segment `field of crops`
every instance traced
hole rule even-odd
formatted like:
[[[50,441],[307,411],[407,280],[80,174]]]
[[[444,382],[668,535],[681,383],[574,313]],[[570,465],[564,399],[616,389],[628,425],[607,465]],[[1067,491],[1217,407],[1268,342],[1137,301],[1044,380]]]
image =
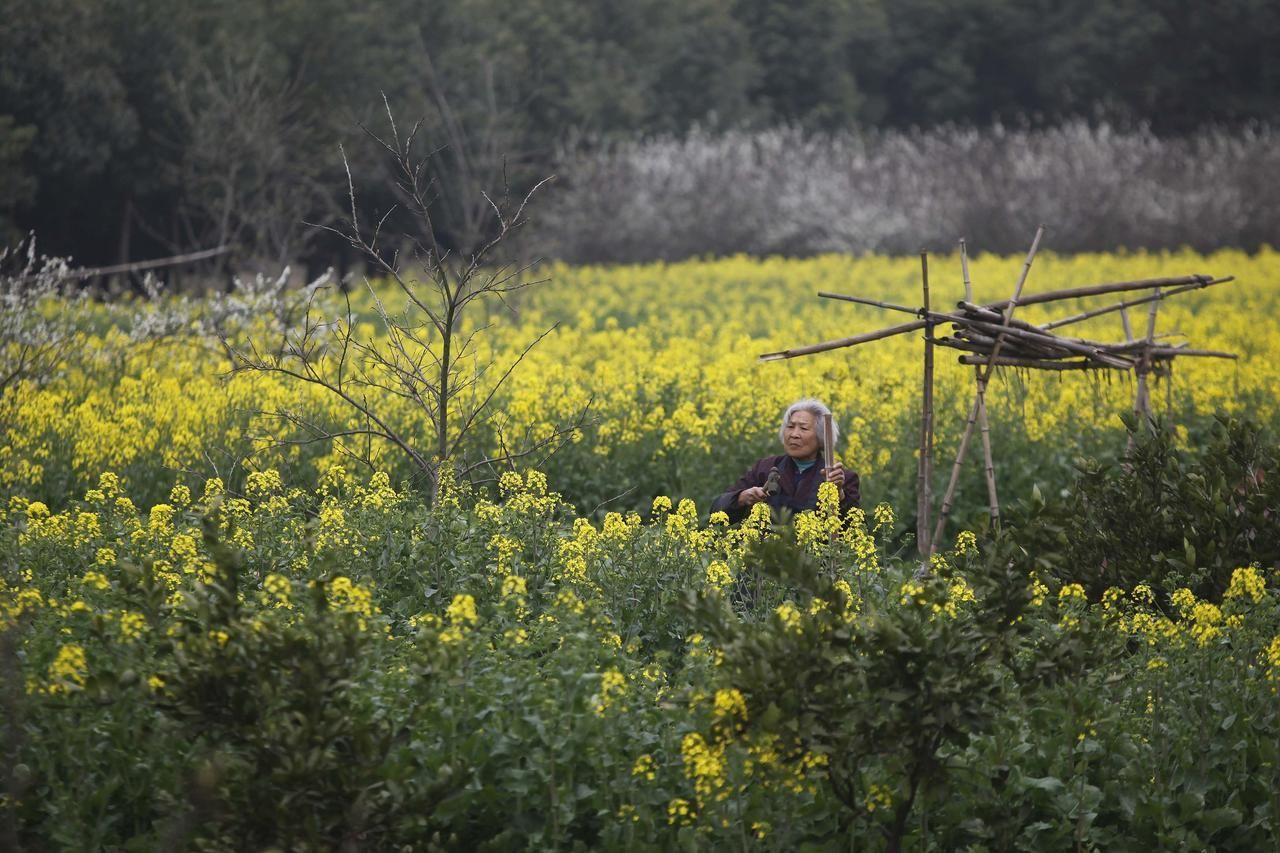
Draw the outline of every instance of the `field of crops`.
[[[300,318],[264,301],[237,312],[211,303],[41,305],[48,317],[74,317],[78,336],[44,372],[5,380],[0,440],[0,846],[9,849],[993,849],[1271,848],[1280,818],[1280,637],[1277,406],[1280,254],[1039,256],[1027,292],[1193,272],[1238,278],[1162,306],[1156,330],[1241,359],[1183,359],[1154,391],[1154,408],[1172,424],[1119,465],[1134,388],[1130,378],[1002,374],[989,393],[999,481],[1011,521],[1000,536],[984,528],[986,490],[975,462],[962,478],[959,507],[931,575],[918,579],[913,545],[921,340],[915,334],[797,360],[760,364],[758,354],[880,328],[909,318],[815,297],[820,289],[918,305],[920,259],[827,257],[804,261],[736,259],[624,268],[549,267],[546,282],[475,318],[475,364],[509,364],[541,332],[554,328],[519,364],[472,438],[479,453],[519,436],[537,439],[587,411],[566,445],[472,484],[444,475],[435,501],[401,449],[349,439],[313,441],[299,423],[360,426],[342,399],[279,373],[238,371],[213,326],[235,347],[267,347]],[[761,513],[736,527],[707,512],[711,498],[774,446],[782,408],[801,395],[829,402],[846,438],[837,454],[863,477],[863,511],[842,519],[829,503],[776,530]],[[938,459],[950,460],[971,395],[972,374],[939,352]],[[1024,259],[979,256],[970,264],[978,301],[1008,297]],[[403,398],[390,396],[376,409],[430,450],[428,421]],[[930,258],[935,305],[962,296],[957,258]],[[1080,325],[1082,336],[1123,340],[1116,314]],[[375,314],[356,292],[363,330],[376,337]],[[7,374],[23,342],[4,341]]]

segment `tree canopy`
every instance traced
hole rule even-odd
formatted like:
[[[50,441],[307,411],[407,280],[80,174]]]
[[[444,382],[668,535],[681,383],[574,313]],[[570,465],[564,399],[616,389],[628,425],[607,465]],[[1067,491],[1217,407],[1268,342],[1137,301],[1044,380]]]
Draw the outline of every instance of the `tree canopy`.
[[[0,0],[0,232],[6,241],[34,229],[46,250],[101,264],[229,242],[242,262],[306,257],[313,234],[299,223],[329,220],[343,206],[346,182],[338,144],[353,161],[361,194],[377,209],[394,200],[374,156],[354,143],[387,102],[407,121],[424,118],[423,143],[441,147],[441,202],[545,174],[559,145],[599,143],[651,133],[788,124],[815,130],[929,127],[946,123],[1050,125],[1080,117],[1146,124],[1159,134],[1181,134],[1202,125],[1268,122],[1280,107],[1280,6],[1263,0],[1236,0],[1190,5],[1169,0],[1079,0],[1071,4],[995,0],[535,0],[514,4],[491,0],[374,0],[354,6],[333,0],[165,0]],[[441,209],[440,235],[464,251],[485,228],[484,214],[455,201]]]

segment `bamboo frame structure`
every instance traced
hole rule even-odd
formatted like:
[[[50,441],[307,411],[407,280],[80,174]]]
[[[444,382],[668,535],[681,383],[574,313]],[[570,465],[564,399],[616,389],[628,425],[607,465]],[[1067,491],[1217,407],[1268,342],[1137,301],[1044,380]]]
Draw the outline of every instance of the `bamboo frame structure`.
[[[1169,376],[1173,360],[1178,356],[1235,359],[1236,353],[1192,348],[1187,343],[1171,344],[1155,332],[1158,306],[1171,297],[1233,281],[1233,276],[1217,277],[1202,274],[1106,283],[1024,295],[1023,291],[1044,234],[1043,225],[1037,229],[1010,299],[980,304],[974,302],[965,240],[958,241],[965,299],[958,301],[953,312],[932,309],[927,253],[921,251],[922,307],[914,308],[860,296],[821,292],[817,296],[917,316],[916,320],[849,337],[759,355],[760,361],[771,362],[851,347],[921,330],[925,330],[922,375],[920,450],[917,474],[917,543],[922,561],[920,572],[927,572],[952,510],[965,457],[975,426],[980,433],[991,526],[999,528],[1000,509],[986,395],[993,372],[1000,367],[1053,371],[1105,370],[1132,371],[1136,378],[1134,412],[1151,419],[1149,376]],[[935,523],[932,517],[933,496],[932,477],[935,419],[933,396],[935,346],[949,347],[969,354],[959,356],[959,363],[975,367],[975,392]],[[1018,307],[1136,291],[1152,292],[1037,325],[1013,316]],[[1114,343],[1058,336],[1051,330],[1119,311],[1126,341]],[[1127,309],[1148,304],[1145,336],[1135,339]],[[940,325],[951,324],[953,334],[939,337],[933,331]]]

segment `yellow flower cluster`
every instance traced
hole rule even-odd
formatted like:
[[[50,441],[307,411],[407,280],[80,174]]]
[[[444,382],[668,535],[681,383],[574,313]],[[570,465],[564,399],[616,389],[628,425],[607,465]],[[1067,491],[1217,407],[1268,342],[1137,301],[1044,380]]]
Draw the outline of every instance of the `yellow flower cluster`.
[[[710,745],[701,733],[694,732],[684,735],[681,745],[681,754],[686,776],[693,782],[697,801],[701,804],[725,800],[730,792],[726,783],[725,742],[717,740]]]
[[[639,756],[636,760],[631,771],[633,776],[642,778],[648,781],[653,781],[656,777],[656,763],[652,755],[646,753]]]
[[[331,607],[335,610],[353,614],[357,617],[357,623],[362,631],[368,629],[368,620],[379,612],[374,605],[371,591],[354,583],[347,576],[337,576],[330,581],[327,590]],[[474,602],[471,610],[474,614]]]
[[[670,826],[684,826],[691,825],[696,817],[696,813],[689,802],[682,798],[674,798],[668,803],[667,812],[667,821]]]
[[[714,715],[717,720],[729,722],[734,728],[740,728],[747,721],[748,711],[745,698],[737,688],[717,689],[714,699]]]
[[[775,616],[785,631],[795,634],[803,633],[801,614],[795,604],[789,601],[783,601],[775,610]]]
[[[1271,639],[1264,652],[1263,657],[1267,668],[1265,677],[1270,684],[1273,693],[1280,693],[1280,636],[1276,636]]]
[[[69,643],[60,647],[55,658],[48,667],[49,684],[46,690],[50,693],[67,693],[84,688],[88,671],[86,651],[80,644]]]
[[[1059,589],[1057,604],[1060,615],[1059,624],[1065,629],[1077,628],[1080,624],[1079,614],[1088,602],[1084,588],[1081,584],[1076,583],[1065,585]]]
[[[1239,600],[1254,604],[1260,603],[1264,597],[1266,587],[1265,580],[1256,567],[1247,567],[1234,570],[1229,586],[1224,595],[1224,601]]]
[[[625,676],[619,671],[615,669],[610,669],[601,674],[601,685],[599,691],[593,698],[592,702],[594,713],[603,716],[618,698],[626,694],[627,686],[627,681]]]
[[[878,783],[872,783],[868,785],[865,801],[865,808],[869,813],[873,813],[878,809],[884,810],[892,807],[893,801],[890,789],[885,785]]]

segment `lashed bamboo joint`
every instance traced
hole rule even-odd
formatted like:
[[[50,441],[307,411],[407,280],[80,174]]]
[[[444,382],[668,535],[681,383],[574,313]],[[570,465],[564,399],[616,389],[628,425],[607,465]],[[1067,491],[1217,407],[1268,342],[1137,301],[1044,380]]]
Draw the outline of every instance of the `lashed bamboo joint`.
[[[845,348],[925,329],[920,470],[918,474],[917,537],[922,559],[921,573],[929,571],[929,558],[943,534],[972,431],[980,422],[992,525],[998,527],[1000,518],[985,398],[989,378],[996,367],[1052,371],[1097,370],[1131,371],[1138,377],[1134,411],[1151,418],[1147,376],[1170,376],[1172,362],[1178,356],[1236,359],[1235,353],[1192,348],[1186,343],[1168,344],[1166,335],[1155,335],[1157,305],[1170,297],[1232,281],[1233,277],[1215,277],[1203,274],[1092,285],[1024,295],[1022,290],[1045,229],[1036,232],[1011,299],[984,304],[973,303],[965,240],[959,243],[965,297],[952,312],[933,311],[930,306],[927,262],[922,252],[923,307],[915,308],[859,296],[822,292],[818,296],[917,316],[917,320],[858,335],[759,355],[760,361],[776,361]],[[958,362],[975,367],[976,392],[942,504],[937,526],[929,532],[932,497],[933,413],[932,398],[933,366],[932,347],[936,345],[963,351]],[[1018,307],[1136,291],[1153,291],[1145,295],[1037,325],[1012,317]],[[1123,320],[1127,340],[1113,343],[1058,336],[1053,329],[1119,311]],[[1146,336],[1134,338],[1126,309],[1141,304],[1149,305]],[[950,324],[949,335],[935,336],[935,329]]]

